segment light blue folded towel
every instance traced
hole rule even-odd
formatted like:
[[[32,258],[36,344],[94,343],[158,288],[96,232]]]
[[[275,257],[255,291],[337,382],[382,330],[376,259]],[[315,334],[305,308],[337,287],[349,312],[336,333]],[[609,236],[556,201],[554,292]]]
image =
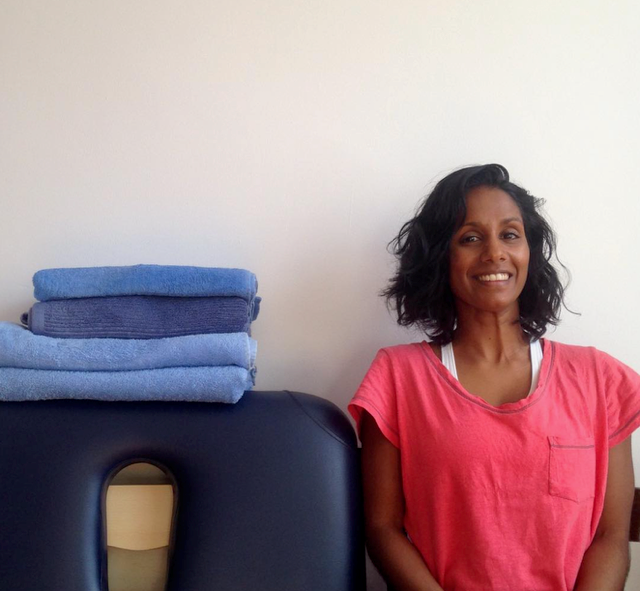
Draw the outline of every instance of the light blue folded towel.
[[[87,297],[131,295],[184,296],[189,297],[224,296],[239,296],[252,303],[257,290],[257,281],[254,274],[244,269],[154,265],[137,265],[129,266],[43,269],[37,272],[33,278],[35,299],[41,301]]]
[[[53,399],[84,399],[110,401],[186,401],[236,403],[245,391],[251,389],[253,382],[253,373],[237,366],[213,367],[166,368],[160,369],[112,372],[94,372],[0,368],[0,401],[31,401]]]
[[[249,370],[255,367],[257,343],[245,333],[211,334],[202,334],[159,339],[75,339],[40,336],[16,324],[0,321],[0,367],[49,370],[92,371],[124,371],[178,367],[211,366],[233,365]]]

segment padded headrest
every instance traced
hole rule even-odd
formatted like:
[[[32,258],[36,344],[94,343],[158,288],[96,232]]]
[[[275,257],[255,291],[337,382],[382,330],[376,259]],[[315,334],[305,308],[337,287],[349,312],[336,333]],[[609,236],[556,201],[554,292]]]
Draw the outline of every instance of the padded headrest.
[[[15,591],[103,591],[107,589],[104,499],[110,477],[129,462],[148,461],[168,469],[176,483],[177,512],[168,586],[168,591],[364,591],[364,555],[358,451],[354,432],[346,416],[332,403],[310,395],[287,392],[248,392],[237,405],[194,403],[139,402],[121,403],[72,400],[0,403],[0,589]]]

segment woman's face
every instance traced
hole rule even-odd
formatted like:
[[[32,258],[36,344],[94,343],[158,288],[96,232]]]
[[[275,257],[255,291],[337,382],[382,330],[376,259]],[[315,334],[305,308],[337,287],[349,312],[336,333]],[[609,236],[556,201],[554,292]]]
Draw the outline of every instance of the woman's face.
[[[466,200],[466,216],[462,225],[454,234],[450,248],[450,284],[459,312],[461,306],[492,313],[518,312],[518,300],[527,279],[530,252],[525,233],[521,212],[510,195],[498,188],[480,186],[469,191]]]

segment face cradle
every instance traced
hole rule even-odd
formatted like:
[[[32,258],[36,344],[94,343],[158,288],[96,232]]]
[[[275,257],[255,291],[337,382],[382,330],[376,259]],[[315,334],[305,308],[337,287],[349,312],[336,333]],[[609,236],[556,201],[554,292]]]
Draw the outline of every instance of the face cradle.
[[[481,186],[470,190],[466,198],[466,215],[463,224],[454,234],[450,248],[450,284],[458,309],[463,306],[486,312],[499,313],[511,311],[518,312],[518,299],[526,283],[530,254],[521,213],[517,205],[510,195],[498,188]]]

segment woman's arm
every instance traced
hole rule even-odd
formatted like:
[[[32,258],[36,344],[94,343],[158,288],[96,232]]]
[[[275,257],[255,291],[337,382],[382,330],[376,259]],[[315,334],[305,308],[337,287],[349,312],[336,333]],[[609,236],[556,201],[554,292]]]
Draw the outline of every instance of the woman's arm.
[[[404,499],[402,488],[399,451],[386,439],[369,413],[364,410],[361,423],[363,485],[364,491],[365,529],[369,555],[388,583],[394,586],[397,591],[443,591],[429,571],[417,549],[409,542],[403,531]]]
[[[631,447],[631,437],[612,448],[609,453],[609,464],[603,512],[593,541],[583,559],[574,591],[623,591],[629,567],[629,534],[630,518],[634,495],[634,478]]]

